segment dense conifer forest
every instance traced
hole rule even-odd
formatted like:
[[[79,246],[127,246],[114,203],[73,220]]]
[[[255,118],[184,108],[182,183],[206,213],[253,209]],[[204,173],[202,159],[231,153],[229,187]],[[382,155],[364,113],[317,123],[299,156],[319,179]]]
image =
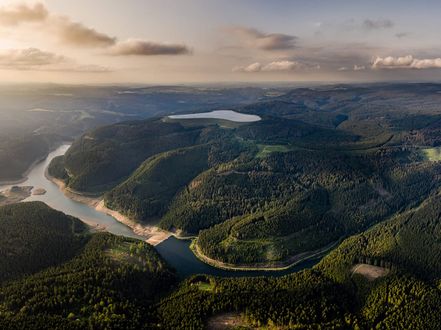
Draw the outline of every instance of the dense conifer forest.
[[[80,221],[53,210],[41,203],[32,203],[9,205],[0,209],[0,232],[15,238],[15,242],[7,241],[2,237],[2,249],[7,255],[2,257],[2,280],[7,280],[0,284],[0,329],[65,329],[148,328],[152,321],[150,317],[153,303],[176,283],[176,276],[151,246],[146,243],[105,233],[89,234]]]

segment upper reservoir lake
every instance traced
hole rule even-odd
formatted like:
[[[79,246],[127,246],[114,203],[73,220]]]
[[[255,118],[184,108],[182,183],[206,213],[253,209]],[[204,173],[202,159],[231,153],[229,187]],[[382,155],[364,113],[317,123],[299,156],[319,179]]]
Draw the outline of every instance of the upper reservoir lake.
[[[46,159],[35,166],[30,172],[26,181],[20,184],[20,186],[33,186],[34,188],[42,188],[46,190],[46,194],[42,195],[32,195],[24,201],[41,201],[55,209],[78,218],[84,222],[92,226],[100,225],[107,231],[113,234],[133,238],[144,240],[145,238],[136,234],[128,227],[110,216],[96,210],[92,207],[72,200],[63,194],[56,184],[46,178],[45,172],[52,159],[65,153],[70,145],[62,145],[54,151],[50,153]],[[234,271],[219,269],[206,264],[198,259],[193,253],[190,248],[190,240],[180,240],[172,236],[156,246],[155,247],[160,254],[170,265],[176,269],[181,277],[186,277],[195,274],[207,274],[226,277],[251,276],[280,276],[295,272],[303,269],[312,267],[320,259],[304,261],[288,269],[277,271]],[[4,190],[12,186],[10,185],[0,186],[0,191]]]
[[[167,118],[174,119],[220,119],[227,120],[235,122],[253,122],[260,121],[261,117],[254,115],[239,113],[235,111],[231,110],[215,110],[215,111],[199,113],[188,114],[178,115],[171,115]]]

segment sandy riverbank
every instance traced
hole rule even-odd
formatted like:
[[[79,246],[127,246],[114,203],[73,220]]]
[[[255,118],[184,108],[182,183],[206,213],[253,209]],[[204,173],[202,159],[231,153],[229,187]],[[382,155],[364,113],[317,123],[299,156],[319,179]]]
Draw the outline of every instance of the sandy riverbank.
[[[46,169],[45,175],[47,179],[55,183],[64,194],[69,198],[77,202],[82,203],[94,208],[98,211],[108,215],[132,229],[134,233],[140,236],[145,237],[145,241],[152,245],[156,245],[162,242],[171,236],[172,233],[163,230],[158,227],[151,225],[144,225],[140,224],[126,216],[125,216],[118,212],[110,209],[105,206],[104,201],[102,197],[90,197],[73,191],[66,187],[65,183],[61,180],[50,176]],[[97,224],[86,219],[81,219],[83,220],[94,228]],[[97,228],[100,230],[105,230],[105,226],[100,226],[103,228]]]
[[[126,225],[132,229],[134,233],[140,236],[147,237],[146,242],[154,246],[162,242],[171,236],[172,234],[159,228],[160,227],[139,224],[129,218],[114,210],[112,210],[106,207],[102,199],[96,204],[95,208],[97,211],[102,212],[113,217],[118,221]]]
[[[0,191],[0,206],[4,206],[5,205],[18,203],[31,196],[31,192],[33,188],[32,186],[14,186],[10,188],[3,191]]]

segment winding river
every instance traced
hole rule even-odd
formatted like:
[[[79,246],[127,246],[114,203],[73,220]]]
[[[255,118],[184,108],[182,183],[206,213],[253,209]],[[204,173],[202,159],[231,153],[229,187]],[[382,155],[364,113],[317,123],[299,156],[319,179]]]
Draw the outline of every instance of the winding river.
[[[24,200],[27,201],[40,201],[44,202],[51,207],[78,218],[95,228],[98,225],[113,234],[139,239],[145,239],[136,234],[128,227],[110,216],[96,210],[92,207],[72,200],[66,196],[59,190],[58,186],[46,178],[45,171],[52,159],[65,153],[70,145],[62,145],[54,151],[50,153],[46,159],[35,166],[30,172],[26,181],[20,184],[22,186],[32,186],[35,188],[42,188],[46,190],[46,194],[42,195],[33,195]],[[277,271],[232,271],[220,269],[210,266],[197,259],[190,249],[190,240],[179,240],[174,237],[170,237],[155,247],[160,254],[169,264],[175,268],[181,277],[185,277],[195,274],[207,274],[226,277],[249,276],[279,276],[291,273],[307,268],[311,267],[319,260],[311,260],[305,261],[285,270]],[[0,186],[0,190],[6,189],[10,186]]]

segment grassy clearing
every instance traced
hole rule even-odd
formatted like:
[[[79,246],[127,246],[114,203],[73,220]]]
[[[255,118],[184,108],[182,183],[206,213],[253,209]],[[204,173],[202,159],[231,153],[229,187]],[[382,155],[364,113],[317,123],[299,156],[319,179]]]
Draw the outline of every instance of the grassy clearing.
[[[358,264],[353,266],[352,271],[353,274],[357,274],[361,275],[367,279],[368,281],[372,281],[378,278],[385,276],[389,273],[389,270],[385,268],[380,267],[366,264]]]
[[[143,242],[124,242],[108,249],[106,252],[107,255],[118,264],[128,264],[133,265],[142,269],[152,268],[153,265],[150,264],[147,253],[147,248]]]
[[[438,148],[430,148],[422,149],[421,151],[424,158],[426,160],[434,162],[437,161],[441,161],[441,147],[436,147]]]
[[[218,330],[235,329],[256,329],[256,327],[249,325],[243,318],[241,314],[237,313],[225,313],[218,315],[214,316],[208,319],[207,325],[208,329]],[[265,328],[259,327],[260,330]]]
[[[124,243],[118,245],[109,249],[108,248],[107,254],[114,260],[120,262],[126,261],[130,256],[130,247],[132,244],[128,242],[124,242]]]
[[[272,153],[277,152],[282,152],[282,153],[291,151],[293,148],[289,146],[285,145],[270,145],[258,144],[259,151],[258,152],[256,156],[258,158],[263,158],[267,156]]]
[[[199,282],[197,285],[198,289],[202,291],[212,292],[214,290],[214,286],[210,283]]]

